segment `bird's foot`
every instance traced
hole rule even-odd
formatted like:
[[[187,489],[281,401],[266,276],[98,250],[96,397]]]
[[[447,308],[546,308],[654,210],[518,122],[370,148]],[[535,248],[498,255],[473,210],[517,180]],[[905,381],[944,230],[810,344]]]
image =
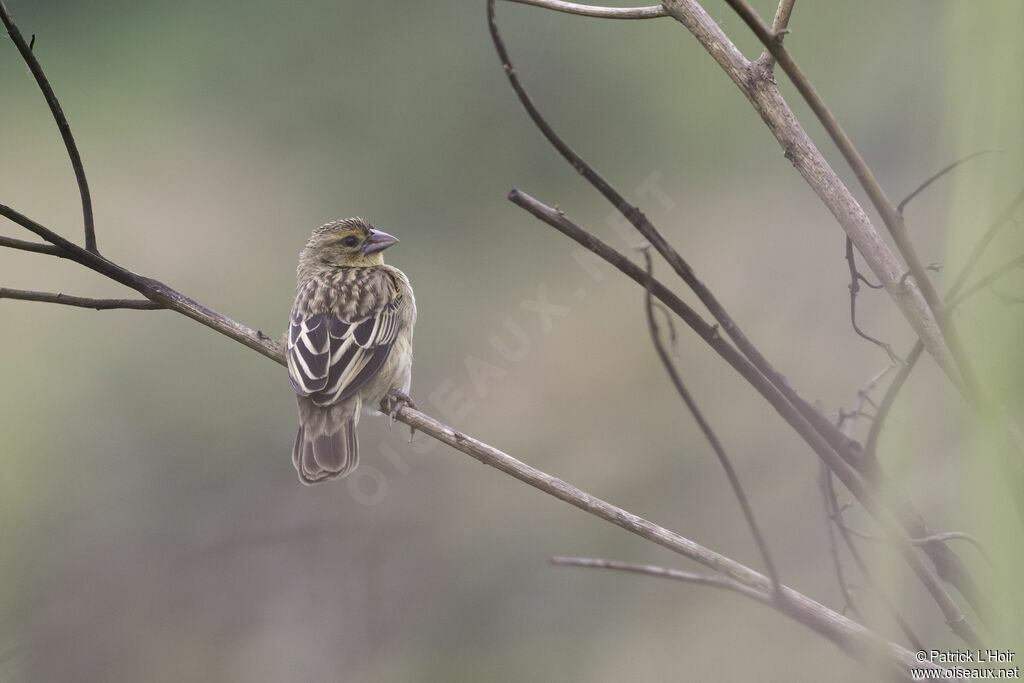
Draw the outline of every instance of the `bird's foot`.
[[[383,402],[389,417],[389,428],[393,423],[395,418],[401,408],[407,406],[417,410],[416,404],[407,393],[393,388],[385,397]],[[410,425],[410,442],[411,442],[416,429]]]

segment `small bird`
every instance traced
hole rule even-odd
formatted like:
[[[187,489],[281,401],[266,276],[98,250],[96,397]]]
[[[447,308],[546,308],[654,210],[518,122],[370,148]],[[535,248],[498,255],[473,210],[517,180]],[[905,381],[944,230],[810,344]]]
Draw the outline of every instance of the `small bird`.
[[[303,484],[312,484],[347,475],[358,465],[358,443],[356,428],[362,407],[375,414],[385,399],[392,419],[403,404],[414,405],[408,395],[411,378],[413,328],[416,317],[416,306],[409,280],[401,270],[384,264],[382,251],[400,240],[373,227],[367,220],[356,217],[328,222],[315,230],[300,254],[297,272],[297,295],[291,312],[287,343],[287,364],[291,385],[297,394],[299,427],[291,458]]]

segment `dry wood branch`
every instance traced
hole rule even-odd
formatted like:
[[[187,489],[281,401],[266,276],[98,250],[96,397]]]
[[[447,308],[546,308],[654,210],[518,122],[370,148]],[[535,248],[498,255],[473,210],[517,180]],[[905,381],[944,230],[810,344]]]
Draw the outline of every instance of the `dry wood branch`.
[[[620,19],[647,19],[658,18],[668,16],[662,6],[632,7],[618,8],[587,5],[559,0],[508,0],[506,1],[535,6],[560,12],[595,18]]]
[[[488,16],[492,40],[511,86],[533,122],[554,148],[644,236],[699,298],[737,347],[750,361],[800,413],[833,448],[849,461],[856,460],[860,451],[859,446],[845,437],[807,401],[801,397],[782,374],[776,370],[752,343],[714,295],[697,276],[692,268],[637,207],[631,204],[595,170],[588,164],[561,138],[543,116],[526,92],[515,71],[497,25],[493,0],[488,0]]]
[[[666,529],[612,505],[458,431],[406,405],[396,414],[396,419],[478,460],[579,508],[726,575],[756,590],[771,591],[771,580],[749,568]],[[258,332],[216,313],[161,283],[133,273],[106,259],[71,243],[50,230],[6,206],[0,205],[0,214],[25,227],[64,250],[70,257],[86,266],[139,291],[152,300],[157,301],[257,351],[283,365],[285,361],[281,344]],[[883,661],[890,674],[906,679],[909,668],[915,665],[912,653],[897,645],[883,640],[862,626],[783,585],[780,590],[783,598],[776,601],[777,609],[821,634],[858,659],[869,662]],[[643,282],[642,271],[637,277]]]
[[[905,270],[856,200],[815,146],[782,97],[770,72],[762,62],[749,62],[696,0],[664,0],[663,4],[670,14],[687,28],[744,94],[777,140],[786,156],[851,238],[867,264],[892,298],[936,362],[958,387],[962,386],[960,374],[934,315],[914,278],[904,278]]]
[[[89,308],[97,310],[125,309],[148,310],[163,309],[161,304],[145,299],[102,299],[81,297],[64,294],[5,288],[0,287],[0,299],[8,299],[61,304],[76,307]]]
[[[574,506],[710,568],[746,586],[763,593],[771,593],[771,583],[768,578],[688,539],[610,504],[445,425],[416,410],[404,406],[397,415],[399,420],[468,455]],[[862,661],[871,662],[882,656],[889,665],[889,673],[904,680],[908,679],[908,667],[917,667],[910,652],[895,644],[881,641],[864,627],[783,585],[782,590],[783,599],[772,602],[774,607],[837,644],[846,652]]]
[[[676,313],[754,386],[840,479],[843,483],[887,531],[902,550],[905,560],[936,600],[952,629],[969,641],[977,641],[977,636],[958,608],[927,567],[922,564],[907,539],[907,535],[890,523],[888,513],[867,488],[864,481],[813,427],[750,362],[717,334],[717,328],[712,328],[697,314],[657,280],[652,280],[651,287],[654,295]],[[517,190],[513,190],[508,198],[532,214],[603,258],[639,284],[646,286],[647,274],[626,257],[568,219],[564,213],[546,205]],[[958,557],[947,555],[948,550],[932,550],[944,546],[932,545],[925,548],[937,571],[947,580],[958,581],[957,587],[963,594],[973,594],[974,585]],[[901,524],[908,530],[920,530],[928,525],[899,497],[885,486],[881,500],[889,500],[890,495],[897,503],[895,509]],[[884,487],[884,481],[880,473],[867,462],[863,470],[875,487]]]
[[[85,247],[87,251],[97,252],[93,212],[91,198],[83,164],[69,124],[56,96],[40,64],[33,54],[32,47],[25,40],[10,14],[4,2],[0,0],[0,18],[13,42],[33,75],[48,105],[62,137],[76,178],[81,199],[84,225]]]

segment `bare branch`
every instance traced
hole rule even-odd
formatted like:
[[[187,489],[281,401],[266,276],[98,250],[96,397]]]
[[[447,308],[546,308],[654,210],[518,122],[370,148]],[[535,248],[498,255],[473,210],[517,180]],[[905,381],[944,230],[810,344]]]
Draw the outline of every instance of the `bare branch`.
[[[853,600],[840,557],[833,527],[833,510],[830,498],[830,485],[831,472],[822,461],[819,476],[819,487],[822,493],[826,515],[825,516],[829,553],[834,567],[838,585],[845,604],[843,611],[845,614],[847,607],[857,619],[862,619]]]
[[[699,298],[739,349],[750,361],[777,389],[784,397],[784,401],[792,404],[832,448],[849,460],[857,459],[860,447],[844,437],[808,402],[800,396],[783,375],[777,371],[751,342],[713,294],[696,275],[692,268],[650,222],[638,208],[632,205],[599,174],[584,161],[554,130],[541,114],[519,81],[499,31],[494,10],[494,0],[488,0],[488,16],[492,40],[513,90],[536,126],[557,151],[626,218],[655,248]]]
[[[619,8],[587,5],[559,0],[508,0],[506,1],[536,6],[560,12],[589,17],[613,19],[648,19],[664,17],[668,15],[662,6],[631,7]]]
[[[60,249],[52,245],[33,242],[12,238],[0,236],[0,247],[4,247],[31,252],[40,253],[65,258],[67,257]]]
[[[561,480],[534,468],[490,446],[453,429],[414,409],[404,406],[398,412],[397,419],[474,458],[574,506],[723,574],[743,585],[763,593],[771,593],[771,583],[768,578],[753,570],[675,533],[595,497]],[[783,599],[773,601],[776,608],[834,642],[845,651],[866,662],[881,655],[898,677],[909,680],[907,667],[917,667],[910,652],[895,644],[881,641],[870,630],[787,587],[781,586]]]
[[[771,592],[757,590],[723,576],[693,573],[654,565],[642,564],[597,558],[554,556],[549,560],[553,565],[617,570],[662,578],[666,578],[699,585],[716,587],[737,592],[766,604],[772,604],[773,596]]]
[[[976,157],[987,154],[997,153],[999,150],[981,150],[968,155],[946,166],[931,176],[910,193],[901,201],[897,207],[897,212],[902,216],[906,205],[933,183],[965,162]]]
[[[897,529],[886,527],[887,512],[883,510],[858,473],[862,473],[873,485],[883,491],[882,500],[891,500],[902,527],[911,535],[925,535],[931,533],[923,519],[886,483],[874,460],[861,457],[856,473],[794,406],[779,394],[779,390],[752,366],[751,362],[729,344],[695,312],[662,284],[655,279],[651,284],[654,295],[676,313],[757,390],[830,468],[882,526],[892,530],[894,538],[908,538]],[[647,286],[646,273],[626,257],[568,219],[564,212],[548,206],[517,190],[509,193],[510,200],[604,259],[642,286]],[[974,583],[958,557],[941,544],[923,548],[942,578],[952,583],[977,607],[981,600]],[[936,599],[951,626],[959,629],[963,617],[953,601],[918,558],[909,543],[904,543],[902,552],[908,563]],[[974,631],[968,626],[964,632],[969,639]],[[830,428],[838,433],[834,425]]]
[[[0,0],[0,18],[12,40],[34,77],[48,105],[62,137],[76,178],[81,198],[85,238],[85,249],[90,252],[97,253],[92,203],[83,164],[69,124],[42,68],[35,56],[32,47],[27,43],[14,22],[4,2]]]
[[[850,166],[881,216],[929,305],[933,309],[939,305],[939,297],[906,233],[902,218],[836,118],[785,48],[779,34],[763,22],[746,0],[725,0],[739,15],[781,66],[826,130]]]
[[[660,359],[675,388],[718,458],[732,488],[772,581],[773,591],[781,597],[779,576],[766,542],[762,535],[753,512],[738,476],[718,437],[705,418],[677,372],[671,359],[661,343],[660,332],[654,316],[653,301],[653,263],[648,249],[643,249],[646,264],[645,311],[651,338]]]
[[[859,204],[814,144],[782,97],[773,79],[763,63],[748,61],[700,5],[692,0],[663,0],[665,9],[689,30],[748,99],[779,143],[785,155],[851,238],[868,265],[941,368],[958,387],[962,386],[961,377],[935,316],[914,279],[904,280],[905,269]]]
[[[165,308],[161,304],[145,299],[103,299],[80,297],[65,294],[13,289],[0,287],[0,299],[8,299],[61,304],[76,307],[89,308],[97,310],[125,309],[148,310],[153,310]]]

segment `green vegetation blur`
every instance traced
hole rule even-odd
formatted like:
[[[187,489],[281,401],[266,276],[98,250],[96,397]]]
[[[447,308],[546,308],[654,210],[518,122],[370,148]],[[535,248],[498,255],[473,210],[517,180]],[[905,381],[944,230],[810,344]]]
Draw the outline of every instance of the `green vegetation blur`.
[[[521,484],[386,420],[366,417],[360,427],[362,466],[357,476],[313,488],[300,486],[289,457],[297,421],[285,369],[175,313],[89,310],[5,300],[0,301],[0,681],[605,681],[862,680],[866,670],[802,627],[742,597],[650,578],[549,566],[550,555],[588,555],[694,569],[688,562]],[[335,218],[360,214],[402,240],[386,257],[411,277],[419,308],[412,394],[424,411],[588,491],[761,570],[759,558],[725,477],[661,369],[645,328],[641,290],[608,267],[582,264],[572,244],[504,199],[512,187],[554,206],[629,255],[640,240],[535,130],[509,88],[487,35],[483,2],[74,2],[5,0],[52,82],[78,140],[93,193],[101,253],[272,337],[281,335],[292,303],[296,257],[313,227]],[[499,19],[519,76],[553,126],[667,235],[772,362],[833,417],[888,363],[887,355],[851,332],[842,234],[739,92],[675,20],[607,22],[499,2]],[[941,167],[973,151],[998,148],[940,181],[907,208],[907,223],[924,261],[946,265],[935,277],[944,291],[977,237],[1024,183],[1023,10],[1019,2],[798,2],[786,43],[895,200]],[[679,323],[678,367],[736,464],[786,583],[839,610],[843,603],[829,561],[816,458],[760,397]],[[976,534],[1005,566],[1020,566],[1019,530],[983,432],[927,358],[904,390],[881,441],[880,457],[935,528]],[[80,203],[59,134],[27,69],[6,35],[0,42],[0,201],[81,242]],[[1024,310],[1005,301],[1022,295],[1019,271],[973,299],[957,319],[982,375],[1019,418],[1024,400],[1021,362]],[[73,264],[40,255],[1,250],[0,286],[105,297],[132,293]],[[929,646],[957,646],[933,604],[885,547],[867,546],[891,592]],[[885,295],[865,290],[858,301],[860,326],[904,354],[914,338]],[[808,131],[851,186],[855,181],[782,74],[779,84]],[[705,5],[750,58],[759,47],[723,2]],[[1024,250],[1019,226],[998,239],[978,274]],[[866,597],[865,616],[885,637],[900,637],[885,612]],[[990,571],[971,547],[957,546],[974,571]],[[655,272],[681,293],[684,287],[660,261]],[[853,512],[850,523],[873,533],[870,519]],[[31,238],[6,221],[0,234]]]

